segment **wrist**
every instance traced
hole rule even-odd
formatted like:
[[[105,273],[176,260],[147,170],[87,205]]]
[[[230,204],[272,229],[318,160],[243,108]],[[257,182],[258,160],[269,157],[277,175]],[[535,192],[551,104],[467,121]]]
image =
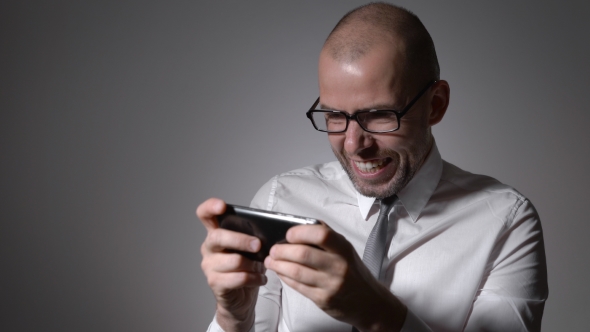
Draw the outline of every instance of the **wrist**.
[[[255,316],[254,311],[254,306],[249,307],[245,312],[241,313],[230,312],[218,304],[216,312],[216,319],[219,326],[226,332],[238,332],[249,331],[253,325]]]

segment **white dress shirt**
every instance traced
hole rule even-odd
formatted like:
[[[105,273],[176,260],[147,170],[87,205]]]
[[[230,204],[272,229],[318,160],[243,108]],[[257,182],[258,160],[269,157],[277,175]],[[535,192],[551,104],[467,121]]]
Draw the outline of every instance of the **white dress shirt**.
[[[388,232],[388,252],[383,264],[386,275],[384,283],[409,308],[403,331],[539,331],[545,301],[548,294],[545,255],[540,220],[532,204],[514,189],[486,176],[472,174],[442,160],[435,144],[427,159],[411,181],[398,195],[399,199],[390,213]],[[325,221],[333,229],[347,238],[361,258],[369,234],[377,219],[379,206],[375,198],[359,195],[338,161],[286,172],[274,177],[259,190],[252,202],[252,207],[311,217]],[[260,288],[256,308],[256,319],[251,331],[307,331],[351,331],[350,325],[337,321],[322,311],[310,300],[280,281],[274,272],[267,271],[268,283]],[[214,318],[208,331],[222,331]]]

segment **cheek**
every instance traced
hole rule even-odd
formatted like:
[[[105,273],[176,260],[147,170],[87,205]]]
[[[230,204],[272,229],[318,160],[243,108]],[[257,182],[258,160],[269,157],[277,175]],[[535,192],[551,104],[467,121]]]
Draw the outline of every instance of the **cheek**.
[[[380,151],[392,151],[398,154],[404,155],[406,150],[410,148],[407,137],[403,136],[395,135],[397,136],[383,137],[375,141],[375,142]]]
[[[334,151],[342,151],[342,150],[344,146],[345,136],[341,134],[328,134],[328,139],[331,146]]]
[[[401,125],[403,126],[399,131],[395,132],[395,136],[384,138],[381,147],[389,147],[390,149],[402,151],[411,151],[415,149],[416,145],[419,145],[423,143],[425,139],[429,134],[427,127],[423,125],[417,121],[413,122],[408,122]]]

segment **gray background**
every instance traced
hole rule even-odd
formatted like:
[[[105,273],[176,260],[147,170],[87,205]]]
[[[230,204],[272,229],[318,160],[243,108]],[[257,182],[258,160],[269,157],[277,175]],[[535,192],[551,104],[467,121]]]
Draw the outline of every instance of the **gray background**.
[[[197,204],[214,195],[239,204],[247,204],[259,186],[276,173],[333,159],[325,136],[314,131],[303,114],[317,96],[317,57],[324,39],[339,18],[362,1],[284,2],[231,2],[63,1],[3,2],[0,6],[0,136],[1,141],[0,252],[0,331],[203,331],[214,313],[214,302],[200,268],[200,245],[206,233],[194,214]],[[451,82],[451,104],[444,121],[433,130],[444,159],[472,172],[488,174],[514,186],[533,201],[542,217],[549,270],[550,294],[544,317],[544,331],[583,331],[587,326],[590,270],[586,236],[590,228],[585,213],[590,182],[589,138],[590,8],[587,2],[447,2],[399,1],[420,17],[434,38],[444,78]]]

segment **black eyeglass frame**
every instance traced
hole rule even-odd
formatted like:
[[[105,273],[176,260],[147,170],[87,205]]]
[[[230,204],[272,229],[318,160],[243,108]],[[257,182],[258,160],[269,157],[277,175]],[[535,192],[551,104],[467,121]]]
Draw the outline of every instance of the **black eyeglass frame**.
[[[328,110],[316,110],[315,107],[319,104],[320,97],[318,97],[312,106],[306,113],[306,115],[310,120],[315,129],[322,132],[333,133],[342,133],[347,131],[350,120],[355,120],[363,130],[372,133],[385,133],[397,131],[401,125],[401,119],[431,86],[438,82],[438,80],[433,80],[426,85],[401,111],[382,109],[374,109],[362,111],[358,111],[351,115],[344,111]],[[358,115],[361,114],[371,113],[376,111],[385,112],[391,112],[395,114],[397,119],[397,128],[384,131],[375,131],[365,128],[357,119]],[[313,112],[320,113],[338,113],[343,114],[346,118],[346,125],[344,129],[340,131],[331,131],[319,129],[315,123],[312,114]]]

